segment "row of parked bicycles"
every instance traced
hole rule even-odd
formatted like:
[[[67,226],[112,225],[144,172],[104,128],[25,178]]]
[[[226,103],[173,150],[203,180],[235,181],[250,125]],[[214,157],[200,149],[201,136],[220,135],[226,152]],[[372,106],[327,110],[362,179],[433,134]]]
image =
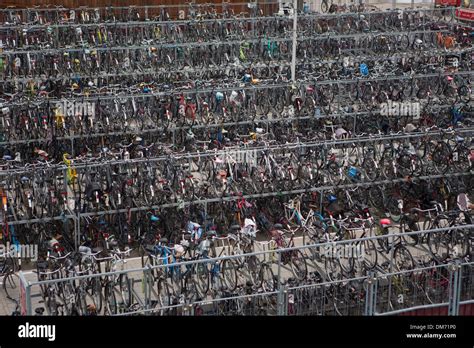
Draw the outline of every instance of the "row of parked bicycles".
[[[372,139],[367,137],[347,140],[331,146],[327,143],[291,143],[222,151],[208,151],[193,155],[172,155],[126,161],[106,160],[99,164],[87,163],[75,166],[70,164],[56,167],[28,167],[17,172],[13,170],[2,181],[4,208],[17,219],[41,219],[45,217],[58,217],[63,214],[113,212],[118,209],[150,207],[187,202],[197,202],[208,199],[291,191],[308,190],[323,186],[336,188],[341,185],[364,184],[376,186],[383,180],[410,179],[414,177],[434,175],[457,174],[469,175],[472,170],[473,153],[470,148],[472,131],[469,127],[459,134],[436,131],[428,132],[415,132],[400,138],[395,137],[390,141],[383,137]],[[63,161],[68,164],[69,160],[66,155]]]
[[[398,217],[377,219],[372,206],[356,207],[346,211],[335,195],[330,195],[324,207],[325,217],[315,210],[318,206],[314,200],[303,196],[282,204],[283,215],[272,224],[262,211],[256,218],[249,214],[244,220],[243,228],[240,224],[231,225],[226,234],[217,235],[216,231],[189,220],[185,228],[171,240],[152,230],[139,237],[136,252],[145,270],[140,281],[130,278],[128,273],[102,273],[124,270],[125,256],[135,251],[131,249],[120,250],[117,238],[110,234],[105,235],[102,246],[93,247],[85,242],[77,251],[68,251],[62,240],[48,240],[47,252],[42,260],[37,262],[38,281],[66,279],[61,282],[40,285],[43,304],[51,315],[68,315],[115,314],[145,310],[152,314],[171,315],[182,315],[185,306],[192,305],[195,315],[218,312],[230,315],[250,315],[277,314],[277,290],[281,285],[292,289],[293,302],[287,297],[288,314],[362,314],[368,275],[372,272],[391,283],[392,291],[389,297],[379,302],[379,306],[394,310],[405,307],[433,303],[448,295],[448,268],[444,266],[456,260],[468,263],[472,256],[472,219],[467,206],[466,194],[460,192],[453,203],[430,201],[422,208],[401,206]],[[462,275],[465,289],[472,297],[472,273]],[[295,304],[294,296],[301,302],[306,296],[312,299],[307,307]],[[149,221],[159,221],[158,215],[148,215]],[[257,238],[261,233],[268,234],[269,240]],[[77,275],[90,275],[79,279],[70,278]],[[145,303],[136,299],[140,297],[137,292],[145,299]],[[254,293],[256,298],[244,298]]]
[[[18,50],[33,51],[41,49],[63,48],[67,51],[74,50],[75,46],[83,48],[100,48],[104,45],[111,46],[142,46],[155,44],[196,42],[197,41],[243,40],[257,38],[271,38],[286,37],[288,33],[292,31],[292,17],[272,15],[264,17],[223,19],[195,21],[191,20],[175,21],[154,21],[114,22],[83,25],[71,24],[56,25],[52,24],[26,24],[13,26],[9,25],[0,28],[5,38],[3,43],[6,54]],[[325,16],[308,14],[299,18],[298,25],[298,33],[303,36],[314,33],[321,34],[350,34],[374,31],[380,33],[393,31],[408,32],[429,29],[439,29],[441,23],[447,28],[454,23],[428,15],[432,12],[408,9],[403,11],[392,10],[375,12],[347,13]]]
[[[469,271],[472,249],[472,203],[474,150],[472,140],[472,38],[464,26],[437,10],[416,9],[309,14],[298,16],[296,80],[291,82],[292,18],[266,6],[250,4],[247,15],[234,13],[225,6],[219,10],[173,11],[170,18],[162,8],[41,9],[1,11],[0,94],[0,194],[2,202],[0,235],[2,243],[38,245],[38,262],[20,264],[12,254],[0,255],[0,271],[6,296],[19,304],[18,271],[29,267],[34,269],[31,304],[38,315],[236,315],[367,314],[366,295],[374,291],[371,279],[377,278],[378,311],[385,312],[444,301],[449,295],[451,264],[458,261]],[[472,296],[472,276],[464,271],[461,296]]]

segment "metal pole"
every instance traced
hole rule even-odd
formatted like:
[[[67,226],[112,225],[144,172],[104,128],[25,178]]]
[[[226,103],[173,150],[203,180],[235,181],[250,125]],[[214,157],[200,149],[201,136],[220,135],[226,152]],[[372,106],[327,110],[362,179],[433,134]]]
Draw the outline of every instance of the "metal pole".
[[[68,204],[68,194],[67,196],[68,188],[67,169],[64,169],[63,174],[63,180],[64,182],[63,189],[66,194],[66,204]],[[63,225],[63,233],[65,233],[65,234],[69,232],[69,218],[65,218]],[[74,229],[76,225],[76,224],[75,220],[74,223]]]
[[[460,281],[460,269],[461,267],[458,261],[454,264],[449,265],[450,269],[449,288],[449,296],[448,315],[453,316],[457,316],[459,312],[459,303],[461,286]]]
[[[23,308],[23,303],[20,297],[20,308],[21,314],[30,315],[32,314],[31,293],[31,285],[27,279],[26,279],[24,274],[21,270],[18,275],[21,284],[20,289],[24,287],[25,294],[24,292],[25,300],[25,308]]]
[[[31,294],[31,286],[27,280],[26,288],[25,286],[26,305],[26,315],[32,315],[32,311]]]
[[[295,83],[296,79],[296,55],[297,35],[297,0],[293,0],[293,31],[292,52],[291,73],[291,78],[293,83]]]
[[[78,226],[75,229],[75,250],[77,251],[80,245],[80,239],[81,235],[80,230],[81,209],[81,206],[77,207],[77,215],[76,219],[77,221],[75,225],[76,226]],[[80,203],[78,204],[80,205]],[[76,203],[77,205],[77,202]]]
[[[282,285],[281,278],[281,253],[277,251],[278,263],[278,274],[277,278],[278,284],[278,306],[277,304],[278,309],[277,311],[278,315],[284,315],[284,286]]]
[[[365,315],[368,316],[373,316],[374,314],[375,304],[376,290],[375,291],[377,281],[374,272],[369,272],[369,276],[367,279],[367,289],[366,296],[365,311]]]
[[[394,251],[395,247],[394,242],[394,236],[392,236],[392,232],[390,227],[386,227],[388,228],[387,242],[389,243],[388,246],[390,249],[390,256],[389,273],[391,274],[393,273]],[[388,295],[387,310],[390,310],[390,303],[392,294],[392,287],[393,275],[390,275],[389,278],[388,291]]]
[[[144,275],[143,280],[143,285],[144,299],[145,309],[149,309],[150,302],[150,294],[148,293],[152,290],[149,287],[149,283],[148,283],[150,280],[149,275],[150,277],[150,271],[147,264],[147,268],[144,270],[143,275]]]

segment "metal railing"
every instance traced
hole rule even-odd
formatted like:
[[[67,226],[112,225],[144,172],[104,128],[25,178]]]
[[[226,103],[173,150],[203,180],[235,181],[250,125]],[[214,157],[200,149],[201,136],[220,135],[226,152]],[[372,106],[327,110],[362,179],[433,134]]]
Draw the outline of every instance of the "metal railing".
[[[24,289],[22,297],[22,313],[31,315],[34,299],[42,296],[40,291],[32,291],[39,287],[43,289],[55,283],[80,282],[85,279],[100,278],[116,279],[122,274],[126,274],[137,309],[113,313],[113,315],[131,315],[144,314],[167,315],[190,315],[241,314],[248,310],[247,314],[284,315],[394,315],[409,312],[422,308],[445,307],[450,315],[458,315],[460,306],[474,303],[474,279],[472,269],[474,263],[469,261],[470,254],[463,259],[455,258],[445,264],[436,264],[425,266],[417,262],[414,269],[397,269],[395,256],[393,251],[396,247],[395,238],[402,236],[390,230],[389,234],[333,242],[317,243],[289,248],[273,249],[270,244],[266,244],[266,250],[238,255],[224,255],[220,257],[156,265],[97,274],[84,275],[67,278],[38,281],[28,281],[21,271],[20,280]],[[227,260],[234,264],[247,264],[251,258],[258,258],[259,262],[271,267],[276,285],[273,289],[261,290],[250,294],[230,293],[225,297],[205,297],[167,303],[159,303],[155,276],[160,270],[162,275],[171,270],[183,273],[199,264],[213,265]],[[336,247],[347,244],[352,245],[369,241],[381,242],[386,238],[393,247],[387,252],[376,251],[389,264],[384,268],[378,265],[367,272],[361,270],[360,274],[354,272],[348,276],[333,280],[335,274],[328,274],[314,256],[320,254],[323,247]],[[318,274],[320,278],[312,282],[306,280],[295,286],[291,284],[294,274],[290,265],[284,259],[289,252],[299,252],[304,256],[310,274]],[[474,225],[462,225],[414,232],[404,232],[403,236],[420,236],[435,233],[453,232],[459,230],[472,230]],[[424,244],[412,248],[412,253],[432,254]],[[469,234],[468,242],[472,244],[472,238]],[[363,260],[372,257],[365,254]]]

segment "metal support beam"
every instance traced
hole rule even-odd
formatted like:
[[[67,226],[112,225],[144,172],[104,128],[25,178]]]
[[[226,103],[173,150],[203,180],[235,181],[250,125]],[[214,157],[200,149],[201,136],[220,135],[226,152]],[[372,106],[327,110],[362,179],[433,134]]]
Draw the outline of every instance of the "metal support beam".
[[[297,11],[298,13],[297,4],[297,0],[293,0],[293,27],[292,48],[292,52],[291,73],[291,79],[293,83],[296,83],[296,60],[297,38]]]
[[[377,292],[377,281],[375,272],[371,271],[370,273],[369,271],[369,276],[367,279],[366,299],[365,308],[365,315],[368,316],[373,316],[375,312],[375,308]]]
[[[448,315],[455,316],[459,315],[459,306],[461,291],[461,271],[460,260],[455,260],[457,261],[449,266],[450,277],[449,280],[449,293],[448,291],[449,296]]]
[[[423,132],[416,132],[405,134],[400,134],[369,136],[350,138],[335,140],[325,140],[303,143],[297,142],[280,145],[266,146],[246,148],[238,147],[226,150],[229,151],[243,151],[247,150],[258,151],[273,151],[306,148],[321,147],[321,146],[330,147],[340,145],[348,145],[364,143],[382,142],[396,140],[420,138],[421,137],[436,137],[442,134],[442,130],[437,131]],[[181,153],[174,155],[153,157],[151,158],[143,158],[128,160],[122,160],[104,161],[85,164],[74,165],[74,169],[85,169],[89,170],[94,167],[101,167],[105,165],[118,165],[120,164],[127,165],[142,163],[150,163],[162,161],[185,159],[190,157],[197,159],[205,157],[223,156],[226,152],[222,150],[218,151],[196,152]],[[5,176],[10,176],[16,174],[25,174],[37,170],[47,169],[62,170],[68,167],[64,164],[31,167],[27,169],[21,168],[16,169],[0,170],[0,177]],[[456,134],[465,134],[468,136],[473,133],[473,128],[458,129]]]

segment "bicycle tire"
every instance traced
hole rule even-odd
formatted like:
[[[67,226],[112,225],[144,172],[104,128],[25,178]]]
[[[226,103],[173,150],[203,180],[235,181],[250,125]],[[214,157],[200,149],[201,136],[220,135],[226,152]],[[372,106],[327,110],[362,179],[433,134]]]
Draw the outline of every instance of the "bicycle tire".
[[[290,259],[290,266],[292,270],[292,272],[296,279],[300,280],[301,281],[307,278],[307,273],[308,273],[306,260],[303,253],[299,250],[295,250],[291,252]]]
[[[226,259],[221,262],[220,270],[222,281],[225,286],[228,290],[229,291],[234,291],[238,285],[238,281],[235,263],[232,259]]]
[[[428,248],[434,258],[439,261],[445,261],[449,255],[449,246],[443,232],[439,232],[435,233],[433,232],[427,234],[427,240]],[[441,228],[449,226],[449,218],[445,215],[438,215],[433,222],[432,227],[435,228]],[[445,224],[441,221],[446,221],[446,226]]]
[[[120,275],[119,280],[119,285],[121,294],[124,301],[125,306],[128,307],[132,304],[132,294],[130,280],[127,275],[128,274],[122,274]]]
[[[106,306],[107,312],[111,315],[117,314],[117,310],[118,306],[116,296],[115,297],[114,285],[112,281],[110,281],[106,284],[105,289],[104,295]]]
[[[96,308],[97,313],[100,313],[102,309],[102,287],[101,280],[97,277],[93,277],[95,278],[92,278],[90,283],[88,287],[88,291],[89,295],[93,297]]]
[[[8,271],[3,278],[3,288],[7,296],[6,297],[10,300],[15,302],[19,302],[18,301],[20,297],[20,281],[19,277],[15,272],[11,271]]]
[[[159,308],[167,307],[171,305],[171,298],[170,293],[169,286],[166,280],[167,279],[160,278],[157,283],[157,293],[158,297],[157,306],[159,306]]]
[[[209,289],[210,283],[209,271],[208,270],[206,266],[202,263],[198,263],[193,270],[193,279],[197,290],[199,294],[199,297],[204,297],[207,293]]]
[[[363,242],[364,247],[363,254],[364,254],[363,259],[364,265],[367,269],[371,270],[375,268],[378,264],[378,254],[376,245],[374,241],[372,240],[366,240]]]
[[[338,261],[334,258],[331,256],[328,256],[324,257],[324,263],[326,274],[327,279],[331,281],[341,280],[341,272],[339,271],[340,267]]]
[[[259,277],[260,277],[261,282],[260,286],[264,292],[271,292],[275,290],[276,288],[275,277],[273,272],[271,268],[268,264],[264,263],[261,265]]]
[[[416,263],[412,255],[408,249],[404,246],[400,244],[395,247],[393,253],[394,265],[398,271],[409,270],[415,268]]]

